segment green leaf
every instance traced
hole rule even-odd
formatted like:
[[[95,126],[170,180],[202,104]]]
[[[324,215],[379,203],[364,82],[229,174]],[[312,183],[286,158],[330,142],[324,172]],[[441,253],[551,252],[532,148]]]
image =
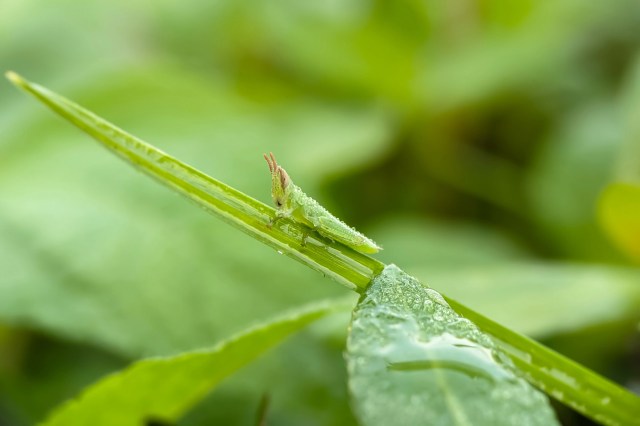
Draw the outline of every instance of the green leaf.
[[[0,344],[0,358],[10,357],[21,351],[21,357],[13,360],[16,364],[12,370],[4,370],[0,364],[0,407],[0,416],[5,424],[16,426],[36,424],[51,412],[52,408],[89,385],[101,377],[125,367],[129,363],[121,358],[87,345],[71,343],[39,334],[22,330],[18,332],[21,337],[9,348]]]
[[[634,261],[640,263],[640,185],[635,183],[629,183],[617,182],[609,185],[603,192],[600,199],[599,210],[599,217],[602,225],[616,245]]]
[[[583,105],[564,120],[549,137],[544,144],[528,173],[527,190],[531,207],[528,212],[548,243],[553,245],[557,251],[571,258],[579,258],[600,261],[607,258],[618,260],[619,255],[609,243],[598,225],[595,214],[599,197],[603,187],[609,182],[612,167],[621,143],[621,121],[618,112],[618,106],[606,99]]]
[[[403,267],[410,272],[417,270],[426,270],[430,272],[442,273],[458,271],[462,268],[485,266],[525,260],[530,257],[525,249],[507,235],[487,226],[481,226],[468,222],[439,221],[434,219],[405,216],[389,217],[378,224],[373,230],[377,238],[384,242],[384,248],[379,257],[385,260],[402,259]],[[421,275],[419,278],[430,278]]]
[[[221,381],[306,325],[330,313],[343,309],[349,309],[350,303],[331,301],[307,307],[296,312],[246,331],[207,350],[185,353],[171,357],[146,359],[135,363],[123,371],[109,376],[88,388],[78,399],[68,402],[55,411],[44,424],[49,426],[58,425],[139,425],[152,420],[173,422],[178,419]]]
[[[355,310],[348,342],[347,355],[350,388],[353,395],[357,414],[364,425],[381,425],[398,424],[509,425],[520,424],[543,425],[558,424],[545,397],[522,379],[509,359],[498,349],[489,336],[482,333],[474,324],[455,313],[438,293],[425,287],[392,264],[382,272],[365,292]]]
[[[615,178],[601,193],[598,206],[598,214],[601,225],[615,245],[633,261],[640,264],[640,98],[640,61],[637,61],[622,92],[621,103],[624,107],[625,119],[623,144],[619,152],[618,161]]]
[[[256,52],[277,52],[280,78],[306,85],[310,79],[326,93],[347,93],[375,99],[381,98],[400,110],[421,108],[435,110],[469,104],[515,87],[537,88],[558,77],[557,66],[576,55],[569,41],[598,23],[609,9],[619,10],[616,6],[584,8],[580,2],[570,1],[513,5],[504,1],[490,1],[477,12],[471,7],[465,10],[468,15],[463,21],[443,3],[407,1],[381,4],[351,0],[334,4],[306,5],[280,0],[275,8],[271,3],[249,5],[236,2],[225,2],[203,13],[191,11],[190,19],[183,19],[185,11],[179,8],[168,20],[179,28],[161,33],[160,37],[174,39],[174,55],[191,57],[189,62],[202,62],[204,54],[213,64],[222,61],[238,70],[234,75],[264,78],[264,67],[252,70],[243,58],[248,57],[260,64],[265,60]],[[203,40],[209,40],[208,49],[199,48]],[[565,25],[569,18],[573,25]]]
[[[636,61],[631,70],[628,78],[620,92],[620,103],[623,109],[625,124],[624,128],[625,132],[623,144],[622,148],[619,153],[618,162],[618,166],[616,170],[616,180],[623,182],[634,182],[640,185],[640,59],[636,58]]]

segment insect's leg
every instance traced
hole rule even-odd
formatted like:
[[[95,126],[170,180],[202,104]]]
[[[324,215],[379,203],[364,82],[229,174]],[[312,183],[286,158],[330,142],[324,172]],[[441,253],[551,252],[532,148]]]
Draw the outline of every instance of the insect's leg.
[[[282,219],[287,216],[277,214],[275,217],[270,220],[267,224],[267,228],[270,229],[276,224],[276,222]]]
[[[319,231],[320,227],[318,226],[314,226],[310,228],[306,228],[303,232],[303,237],[301,243],[302,247],[306,246],[307,240],[310,235],[315,234],[318,236],[322,237],[324,235]]]
[[[302,232],[302,241],[301,239],[300,244],[303,248],[304,247],[307,245],[307,239],[311,233],[311,232],[308,231],[306,227],[305,228]]]

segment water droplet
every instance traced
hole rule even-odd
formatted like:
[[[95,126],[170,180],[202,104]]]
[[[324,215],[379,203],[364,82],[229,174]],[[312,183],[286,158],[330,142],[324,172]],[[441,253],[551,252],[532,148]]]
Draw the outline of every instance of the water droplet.
[[[285,253],[283,251],[279,250],[277,250],[278,254],[282,255]]]
[[[496,363],[491,350],[481,346],[467,339],[456,337],[448,333],[432,337],[429,341],[420,341],[415,339],[405,340],[400,344],[391,345],[393,351],[386,356],[388,369],[394,371],[410,371],[444,369],[462,373],[473,379],[481,378],[495,382],[503,380],[512,380],[514,375]]]

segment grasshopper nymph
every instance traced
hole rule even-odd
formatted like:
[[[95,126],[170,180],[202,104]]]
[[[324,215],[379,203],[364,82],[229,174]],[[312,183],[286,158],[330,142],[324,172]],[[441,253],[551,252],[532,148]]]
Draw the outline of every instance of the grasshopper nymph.
[[[278,216],[272,223],[280,217],[291,217],[316,231],[320,234],[332,240],[337,241],[363,253],[375,253],[382,249],[373,241],[349,226],[334,216],[313,199],[304,193],[298,186],[294,185],[286,171],[277,163],[274,155],[270,152],[270,156],[263,155],[268,164],[272,178],[272,197],[278,212]]]

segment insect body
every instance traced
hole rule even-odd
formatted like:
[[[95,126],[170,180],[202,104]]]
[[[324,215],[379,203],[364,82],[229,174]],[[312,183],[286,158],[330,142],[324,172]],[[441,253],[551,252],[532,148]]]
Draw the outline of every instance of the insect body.
[[[272,198],[278,210],[278,217],[290,217],[312,228],[322,235],[332,240],[340,242],[362,253],[375,253],[382,249],[373,241],[349,226],[334,216],[313,199],[304,193],[298,186],[294,185],[287,173],[276,161],[274,156],[271,152],[268,157],[265,153],[264,157],[268,163],[272,178]]]

